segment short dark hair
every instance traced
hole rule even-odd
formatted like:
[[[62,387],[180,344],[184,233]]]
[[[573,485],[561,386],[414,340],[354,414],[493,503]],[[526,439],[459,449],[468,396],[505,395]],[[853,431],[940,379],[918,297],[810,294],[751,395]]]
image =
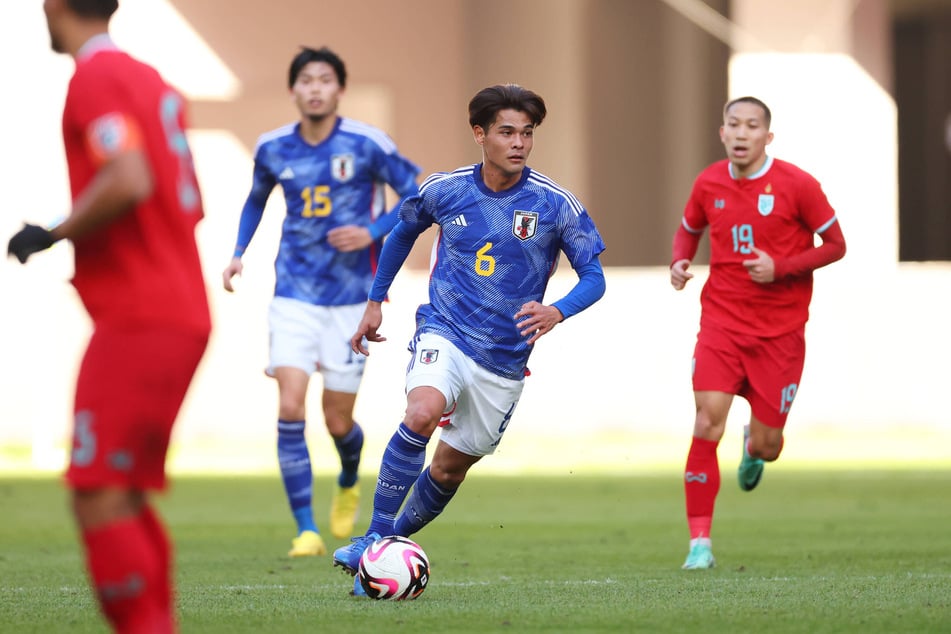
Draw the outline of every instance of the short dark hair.
[[[469,123],[471,127],[479,126],[485,129],[494,122],[499,111],[509,109],[526,113],[532,121],[533,127],[541,124],[547,113],[545,102],[539,95],[516,84],[505,84],[492,86],[481,90],[471,99],[468,106],[469,116]]]
[[[326,46],[316,49],[302,46],[300,51],[293,59],[290,66],[288,78],[288,87],[293,88],[298,76],[303,68],[308,64],[314,62],[324,62],[328,64],[333,68],[340,86],[345,88],[346,84],[347,74],[345,66],[340,57]]]
[[[118,0],[67,0],[67,7],[75,14],[83,18],[109,19],[118,8]]]
[[[766,128],[769,129],[771,122],[771,112],[768,106],[764,102],[757,98],[752,96],[744,96],[728,101],[724,107],[723,114],[725,120],[729,109],[734,105],[738,103],[749,103],[760,107],[764,112],[764,116]]]

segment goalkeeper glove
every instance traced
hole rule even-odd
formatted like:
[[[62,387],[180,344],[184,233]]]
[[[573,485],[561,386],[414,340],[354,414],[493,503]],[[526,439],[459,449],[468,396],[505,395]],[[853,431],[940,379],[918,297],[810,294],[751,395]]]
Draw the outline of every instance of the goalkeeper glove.
[[[8,256],[11,255],[15,256],[21,264],[26,263],[27,259],[34,253],[44,250],[52,246],[56,240],[50,231],[37,225],[25,224],[23,228],[11,238],[8,244]]]

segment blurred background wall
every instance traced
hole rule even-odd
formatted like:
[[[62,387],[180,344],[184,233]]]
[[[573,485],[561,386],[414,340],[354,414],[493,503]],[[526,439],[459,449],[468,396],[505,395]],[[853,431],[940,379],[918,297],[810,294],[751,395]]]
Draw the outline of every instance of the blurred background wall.
[[[265,5],[251,0],[124,0],[112,26],[118,44],[157,67],[189,97],[193,144],[207,211],[199,235],[217,328],[176,430],[173,469],[272,470],[276,386],[261,374],[267,359],[266,307],[273,287],[273,262],[283,209],[276,194],[248,252],[237,294],[223,293],[219,277],[231,254],[240,210],[250,184],[251,155],[257,135],[298,118],[287,90],[287,66],[300,45],[329,45],[346,60],[350,77],[341,112],[383,127],[427,174],[480,160],[466,121],[468,98],[485,85],[516,81],[542,94],[550,114],[537,133],[531,164],[573,191],[584,202],[607,240],[608,292],[600,304],[565,323],[541,342],[533,356],[533,373],[510,433],[488,468],[570,468],[573,463],[623,469],[682,462],[694,416],[689,374],[707,246],[703,243],[694,280],[683,293],[673,293],[666,279],[671,240],[695,174],[724,154],[717,135],[726,99],[754,93],[773,108],[774,153],[817,175],[837,211],[850,247],[845,260],[818,273],[803,386],[794,407],[784,461],[929,459],[947,464],[951,417],[942,396],[948,381],[951,268],[951,0],[443,0],[365,1],[281,0]],[[65,458],[74,374],[90,327],[67,282],[72,272],[69,245],[60,245],[22,267],[8,260],[0,263],[0,470],[57,469]],[[54,223],[69,207],[58,120],[73,62],[50,52],[40,1],[0,4],[0,85],[4,151],[0,155],[4,210],[0,215],[0,234],[5,240],[24,221]],[[403,344],[412,332],[414,306],[423,301],[430,240],[422,238],[384,313],[390,343],[374,347],[356,414],[370,437],[365,466],[371,469],[402,411]],[[333,456],[313,397],[308,426],[318,456]],[[566,292],[575,279],[565,266],[552,280],[549,302]],[[737,400],[728,432],[737,436],[748,410]]]
[[[765,0],[493,0],[479,2],[428,0],[347,3],[307,0],[282,0],[263,12],[254,0],[173,0],[172,4],[237,76],[241,98],[192,101],[196,128],[225,128],[250,150],[258,134],[293,116],[286,98],[286,68],[298,44],[332,46],[346,59],[357,96],[349,106],[354,115],[378,120],[428,172],[454,167],[479,158],[466,126],[466,102],[479,89],[492,83],[519,82],[543,94],[553,107],[534,155],[535,166],[565,183],[583,199],[611,240],[604,261],[609,266],[663,265],[668,255],[667,237],[677,225],[686,187],[704,165],[723,156],[716,132],[721,119],[720,109],[730,94],[729,61],[734,54],[765,53],[847,55],[899,105],[900,179],[901,258],[905,260],[951,260],[951,155],[945,139],[951,113],[951,3],[946,0],[804,0],[793,3]],[[831,139],[836,123],[858,114],[802,85],[802,97],[832,111],[826,119],[809,123],[829,129],[824,138]],[[792,108],[780,112],[792,120],[800,115]],[[780,136],[788,121],[777,119]],[[414,265],[425,265],[425,257],[416,256]]]

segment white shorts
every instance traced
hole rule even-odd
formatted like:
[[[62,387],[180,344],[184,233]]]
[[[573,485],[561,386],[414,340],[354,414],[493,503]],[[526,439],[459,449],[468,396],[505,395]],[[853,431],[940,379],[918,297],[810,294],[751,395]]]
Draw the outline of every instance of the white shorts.
[[[354,394],[358,391],[365,367],[365,356],[352,352],[349,341],[361,321],[365,308],[365,304],[339,306],[318,306],[290,298],[276,297],[271,300],[268,317],[270,345],[270,358],[266,374],[274,377],[274,369],[280,367],[299,368],[309,375],[316,371],[322,374],[325,389]]]
[[[440,439],[458,451],[475,457],[493,454],[510,422],[524,386],[524,381],[504,378],[490,372],[477,364],[446,339],[432,333],[423,333],[415,343],[415,352],[407,370],[406,393],[417,387],[426,386],[438,389],[446,398],[447,408],[440,423],[441,431]]]

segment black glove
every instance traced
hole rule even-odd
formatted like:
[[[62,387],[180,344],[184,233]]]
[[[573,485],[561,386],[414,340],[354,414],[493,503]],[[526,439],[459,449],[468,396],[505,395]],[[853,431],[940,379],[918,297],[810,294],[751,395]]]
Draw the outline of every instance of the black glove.
[[[25,263],[31,254],[44,250],[52,246],[56,240],[53,237],[51,232],[46,229],[36,225],[25,224],[23,228],[11,238],[8,244],[8,255],[12,255],[16,257],[21,264]]]

